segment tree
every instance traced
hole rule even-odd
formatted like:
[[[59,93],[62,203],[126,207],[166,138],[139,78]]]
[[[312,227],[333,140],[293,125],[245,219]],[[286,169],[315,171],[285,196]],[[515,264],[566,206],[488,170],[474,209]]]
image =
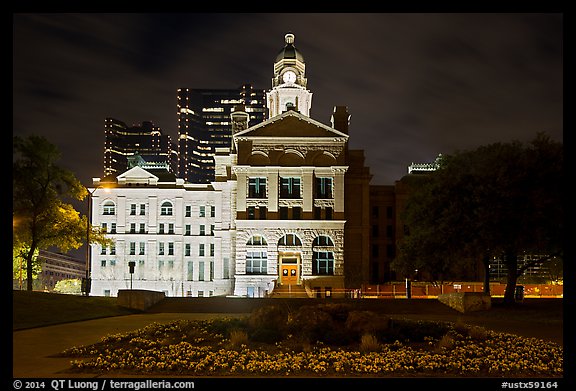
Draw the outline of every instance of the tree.
[[[410,229],[410,234],[400,245],[396,266],[401,267],[415,258],[428,267],[450,269],[454,264],[456,258],[459,262],[482,261],[485,269],[485,291],[489,293],[488,262],[494,256],[503,257],[508,269],[505,302],[513,302],[517,278],[531,265],[545,262],[562,253],[563,218],[563,163],[562,144],[551,141],[545,134],[538,134],[536,138],[526,146],[516,141],[508,143],[496,143],[471,150],[443,156],[436,171],[425,176],[416,186],[412,186],[413,191],[407,202],[404,218]],[[544,256],[519,267],[518,256],[524,254],[544,254]]]
[[[64,202],[63,198],[83,200],[88,193],[86,188],[77,180],[73,173],[55,164],[61,155],[56,147],[43,137],[33,135],[27,138],[13,137],[13,248],[20,249],[19,255],[24,259],[24,268],[26,272],[27,290],[33,289],[35,255],[38,250],[56,247],[63,252],[78,248],[85,242],[88,221],[86,216],[81,216],[72,205]],[[91,227],[91,242],[105,243],[109,241],[97,227]]]

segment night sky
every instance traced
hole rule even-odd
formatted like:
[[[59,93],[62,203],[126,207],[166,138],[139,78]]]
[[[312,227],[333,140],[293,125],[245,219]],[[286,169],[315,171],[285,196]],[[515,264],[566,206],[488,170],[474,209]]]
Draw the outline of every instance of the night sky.
[[[405,175],[410,162],[432,162],[439,153],[447,154],[495,142],[528,141],[544,131],[557,141],[563,141],[563,14],[543,13],[373,13],[293,14],[271,13],[245,14],[132,14],[128,13],[108,14],[13,14],[13,134],[23,136],[35,134],[44,136],[62,151],[61,165],[72,170],[85,185],[91,185],[91,177],[103,177],[104,120],[110,116],[131,125],[150,120],[176,141],[177,132],[176,95],[178,88],[235,88],[250,82],[255,88],[270,89],[275,57],[284,45],[284,35],[288,32],[295,34],[295,45],[304,56],[309,90],[313,93],[311,117],[328,125],[334,105],[346,105],[351,115],[350,148],[365,150],[366,162],[373,174],[372,185],[390,185]]]

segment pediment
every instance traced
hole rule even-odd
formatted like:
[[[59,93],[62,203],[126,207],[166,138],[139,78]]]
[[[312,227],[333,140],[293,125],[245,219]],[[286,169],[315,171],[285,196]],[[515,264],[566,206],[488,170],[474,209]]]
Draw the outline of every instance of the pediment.
[[[118,184],[130,183],[135,184],[153,184],[157,183],[159,178],[148,171],[139,166],[136,166],[132,168],[117,176]]]
[[[322,138],[326,137],[333,138],[348,138],[348,135],[310,118],[296,111],[290,110],[247,129],[234,135],[234,138],[270,137],[279,138]]]

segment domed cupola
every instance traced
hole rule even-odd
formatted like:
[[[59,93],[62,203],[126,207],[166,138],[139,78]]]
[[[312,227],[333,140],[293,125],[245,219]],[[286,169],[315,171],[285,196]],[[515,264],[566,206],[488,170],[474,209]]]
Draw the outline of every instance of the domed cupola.
[[[285,35],[285,39],[286,45],[278,54],[275,61],[277,62],[286,59],[294,59],[299,61],[304,62],[304,57],[300,52],[294,45],[294,34],[290,33]]]
[[[272,90],[267,93],[267,104],[269,111],[269,119],[287,110],[296,110],[308,116],[310,111],[312,94],[307,89],[307,80],[305,74],[305,65],[303,56],[294,45],[294,34],[288,32],[285,36],[285,46],[278,54],[274,63],[274,72],[272,80]]]

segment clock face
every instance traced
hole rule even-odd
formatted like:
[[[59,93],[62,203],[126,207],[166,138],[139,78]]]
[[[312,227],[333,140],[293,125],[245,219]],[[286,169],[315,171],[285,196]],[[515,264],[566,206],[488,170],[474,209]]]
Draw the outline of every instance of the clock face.
[[[283,81],[286,83],[294,83],[296,80],[296,74],[292,71],[288,71],[283,74]]]

